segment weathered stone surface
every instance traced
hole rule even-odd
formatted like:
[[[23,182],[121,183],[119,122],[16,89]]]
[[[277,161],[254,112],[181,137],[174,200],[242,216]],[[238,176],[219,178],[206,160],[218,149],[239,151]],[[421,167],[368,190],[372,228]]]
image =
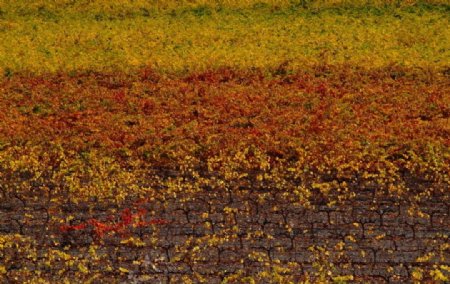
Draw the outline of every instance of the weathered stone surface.
[[[361,191],[351,202],[330,206],[317,201],[319,205],[309,208],[285,201],[275,193],[267,192],[263,201],[258,200],[255,191],[224,192],[222,197],[214,192],[200,192],[194,198],[168,198],[163,202],[142,203],[138,206],[131,201],[119,208],[105,204],[68,204],[51,213],[46,209],[56,205],[46,202],[25,204],[13,199],[0,203],[0,234],[20,234],[33,238],[40,246],[58,249],[68,246],[73,254],[86,254],[87,249],[94,244],[98,245],[98,254],[107,256],[108,262],[131,271],[128,275],[110,275],[116,279],[136,283],[166,283],[182,281],[183,277],[197,275],[209,283],[219,283],[226,277],[240,271],[244,275],[253,275],[264,270],[267,262],[287,267],[290,262],[298,266],[287,273],[299,281],[307,273],[313,275],[317,268],[314,264],[331,265],[337,275],[353,275],[357,282],[390,283],[407,283],[413,267],[427,268],[437,264],[450,265],[449,252],[440,248],[448,242],[450,227],[449,206],[444,199],[434,198],[420,205],[426,214],[421,216],[408,213],[408,205],[399,198],[391,197],[378,198],[371,190]],[[99,237],[92,228],[78,231],[61,232],[54,220],[71,215],[70,224],[75,225],[94,219],[116,222],[120,219],[120,211],[128,207],[134,212],[143,208],[147,210],[146,222],[158,218],[166,220],[166,224],[143,227],[129,227],[127,231]],[[3,253],[13,256],[18,266],[36,270],[35,262],[20,257],[17,252],[7,251]],[[435,252],[437,256],[420,263],[416,260],[430,252]],[[135,245],[123,242],[131,237],[138,238],[143,243]],[[49,276],[58,269],[51,267],[47,272]],[[52,279],[56,280],[59,276],[55,274]]]

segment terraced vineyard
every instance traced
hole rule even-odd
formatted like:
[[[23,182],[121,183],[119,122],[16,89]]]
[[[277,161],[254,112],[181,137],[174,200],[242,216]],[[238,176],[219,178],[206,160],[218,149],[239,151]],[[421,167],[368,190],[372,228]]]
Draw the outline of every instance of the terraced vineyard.
[[[443,1],[352,2],[278,1],[66,1],[0,1],[0,283],[287,283],[410,283],[446,283],[450,276],[450,153],[449,6]]]

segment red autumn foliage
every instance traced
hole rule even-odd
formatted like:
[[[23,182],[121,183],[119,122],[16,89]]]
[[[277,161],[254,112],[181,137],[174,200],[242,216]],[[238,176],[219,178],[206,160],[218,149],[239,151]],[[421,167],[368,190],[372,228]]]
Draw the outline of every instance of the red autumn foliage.
[[[163,219],[153,219],[149,221],[145,221],[145,216],[148,210],[141,208],[134,215],[128,207],[121,212],[120,217],[120,221],[116,222],[112,222],[108,223],[102,222],[94,218],[90,219],[85,222],[74,225],[61,225],[58,230],[62,233],[68,233],[74,231],[82,231],[91,228],[96,237],[100,239],[104,237],[107,233],[119,233],[124,234],[127,228],[134,227],[147,227],[153,225],[161,225],[169,223]]]

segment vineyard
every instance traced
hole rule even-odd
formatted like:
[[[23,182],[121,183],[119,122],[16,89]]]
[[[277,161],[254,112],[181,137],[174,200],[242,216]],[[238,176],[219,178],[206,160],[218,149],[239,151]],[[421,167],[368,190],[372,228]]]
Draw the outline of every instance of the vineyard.
[[[0,283],[448,283],[450,276],[450,54],[449,5],[444,1],[316,1],[254,0],[136,1],[0,0]]]

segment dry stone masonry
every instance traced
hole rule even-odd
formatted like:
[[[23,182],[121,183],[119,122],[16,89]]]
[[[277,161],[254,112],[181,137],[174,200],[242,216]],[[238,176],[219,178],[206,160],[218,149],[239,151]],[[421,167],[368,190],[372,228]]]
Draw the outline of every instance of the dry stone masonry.
[[[405,283],[420,275],[421,271],[432,271],[437,267],[449,267],[450,206],[447,194],[437,194],[418,204],[417,210],[402,198],[378,193],[376,188],[360,188],[355,197],[337,204],[327,204],[323,198],[317,197],[307,206],[293,202],[289,196],[280,192],[251,189],[206,191],[193,195],[130,201],[123,205],[133,212],[146,212],[145,220],[163,219],[165,223],[141,227],[130,224],[125,232],[107,233],[100,238],[89,225],[82,229],[64,230],[52,221],[54,214],[71,217],[70,224],[80,224],[92,218],[106,222],[118,222],[122,208],[105,204],[64,204],[57,213],[53,213],[51,201],[40,198],[19,199],[12,196],[4,196],[0,206],[0,235],[20,234],[35,240],[36,258],[30,258],[18,250],[3,250],[1,257],[10,259],[3,283],[20,283],[14,280],[14,271],[26,268],[30,271],[39,271],[55,282],[73,274],[80,269],[69,268],[62,260],[45,269],[39,266],[39,257],[43,257],[50,250],[58,250],[81,259],[90,259],[86,268],[99,274],[95,281],[102,283],[120,282],[125,283],[178,283],[190,279],[196,282],[217,283],[254,277],[262,282],[276,282],[275,274],[298,283],[308,279],[320,282],[324,273],[326,281],[351,280],[358,282],[387,283]],[[94,247],[96,259],[91,256]]]

